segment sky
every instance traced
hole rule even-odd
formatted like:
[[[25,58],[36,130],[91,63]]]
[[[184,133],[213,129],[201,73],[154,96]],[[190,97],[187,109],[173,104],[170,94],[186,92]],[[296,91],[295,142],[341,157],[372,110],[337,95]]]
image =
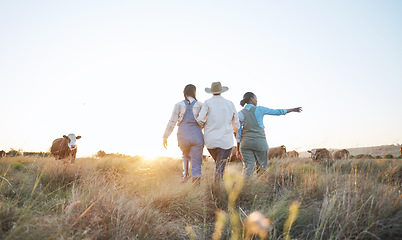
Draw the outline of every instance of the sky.
[[[398,144],[402,143],[402,30],[402,1],[355,1],[187,1],[137,1],[133,0],[99,1],[2,1],[0,5],[0,149],[7,151],[11,148],[26,151],[48,151],[54,139],[73,133],[83,136],[77,141],[79,157],[91,156],[100,151],[152,157],[181,155],[176,138],[177,126],[168,140],[168,149],[163,148],[162,137],[175,103],[183,100],[183,87],[191,83],[197,87],[197,99],[202,102],[212,96],[203,90],[217,80],[230,89],[221,95],[234,103],[239,112],[242,108],[239,103],[244,93],[250,91],[256,94],[259,105],[274,109],[302,107],[302,113],[290,113],[284,116],[265,116],[264,123],[269,147],[285,145],[288,150],[305,151],[312,148],[346,148]]]

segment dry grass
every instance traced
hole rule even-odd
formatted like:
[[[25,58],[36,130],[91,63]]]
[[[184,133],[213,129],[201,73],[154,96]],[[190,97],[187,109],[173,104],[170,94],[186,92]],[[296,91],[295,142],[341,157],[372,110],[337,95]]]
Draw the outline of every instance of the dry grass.
[[[67,167],[51,158],[23,157],[3,158],[0,163],[0,239],[191,239],[212,239],[215,228],[220,228],[221,239],[228,239],[235,233],[243,237],[242,223],[233,231],[230,226],[238,221],[227,221],[221,226],[215,226],[216,211],[220,209],[240,218],[240,224],[254,211],[259,211],[271,221],[270,231],[268,235],[269,239],[393,239],[402,238],[402,197],[401,193],[402,179],[402,160],[358,160],[337,162],[330,166],[313,163],[307,159],[293,160],[287,159],[270,162],[268,171],[260,176],[254,176],[245,182],[235,200],[229,199],[223,183],[215,184],[213,180],[214,165],[210,161],[203,165],[203,177],[200,187],[195,186],[190,182],[181,184],[181,160],[164,158],[149,162],[136,158],[109,157],[101,159],[78,159],[74,165]],[[289,208],[294,201],[298,201],[298,215],[289,222]],[[241,165],[233,164],[237,169],[241,170]]]

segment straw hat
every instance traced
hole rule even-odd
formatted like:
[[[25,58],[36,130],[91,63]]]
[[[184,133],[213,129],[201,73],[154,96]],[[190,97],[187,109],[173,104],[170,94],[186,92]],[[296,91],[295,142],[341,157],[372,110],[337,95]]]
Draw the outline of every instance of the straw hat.
[[[214,82],[211,84],[211,88],[205,88],[205,91],[208,93],[217,94],[221,93],[226,92],[229,88],[225,86],[222,86],[220,82]]]

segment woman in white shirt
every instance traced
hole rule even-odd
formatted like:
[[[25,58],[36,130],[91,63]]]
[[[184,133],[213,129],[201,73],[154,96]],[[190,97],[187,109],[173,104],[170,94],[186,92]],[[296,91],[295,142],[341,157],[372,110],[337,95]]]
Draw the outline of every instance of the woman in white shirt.
[[[167,139],[172,132],[177,122],[178,128],[177,137],[179,146],[183,153],[183,181],[187,181],[189,176],[189,163],[191,163],[192,180],[199,183],[202,173],[201,168],[203,157],[204,138],[201,129],[196,120],[202,107],[202,103],[198,102],[196,98],[196,87],[190,83],[183,90],[185,100],[178,102],[174,107],[172,115],[167,125],[163,138],[163,144],[166,149],[167,147]]]

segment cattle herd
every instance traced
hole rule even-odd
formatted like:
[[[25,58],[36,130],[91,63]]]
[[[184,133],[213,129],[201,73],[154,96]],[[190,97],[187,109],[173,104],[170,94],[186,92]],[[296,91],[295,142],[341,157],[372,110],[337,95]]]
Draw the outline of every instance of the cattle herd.
[[[331,160],[345,160],[349,159],[350,152],[345,149],[335,150],[331,152],[325,148],[320,148],[316,149],[308,150],[308,151],[312,160],[319,162]],[[299,158],[299,153],[294,150],[287,152],[285,147],[286,146],[282,145],[278,147],[269,148],[268,155],[268,159],[272,159],[276,158],[281,159],[286,157],[293,158]],[[229,161],[232,162],[241,161],[236,157],[237,147],[233,146]],[[402,146],[401,148],[401,156],[402,154]]]
[[[61,160],[65,164],[72,164],[75,162],[77,150],[76,140],[80,139],[82,136],[75,136],[75,134],[70,134],[68,136],[63,134],[63,137],[55,139],[52,144],[51,149],[51,153],[55,158],[57,160]],[[309,153],[312,160],[319,162],[331,160],[345,160],[349,159],[350,152],[345,149],[335,150],[331,152],[325,148],[319,148],[306,151]],[[269,148],[268,155],[268,159],[272,159],[276,158],[281,159],[286,157],[293,158],[299,158],[299,153],[294,150],[287,152],[285,147],[286,146],[282,145],[278,147]],[[232,149],[229,159],[230,163],[231,162],[241,161],[236,156],[237,151],[237,147],[235,145]],[[0,152],[0,158],[5,157],[6,153],[3,149]],[[401,146],[400,151],[402,157],[402,148]],[[357,156],[363,156],[365,154],[361,154]],[[204,160],[206,160],[206,156],[204,154]],[[367,157],[372,157],[371,155],[367,155]]]

